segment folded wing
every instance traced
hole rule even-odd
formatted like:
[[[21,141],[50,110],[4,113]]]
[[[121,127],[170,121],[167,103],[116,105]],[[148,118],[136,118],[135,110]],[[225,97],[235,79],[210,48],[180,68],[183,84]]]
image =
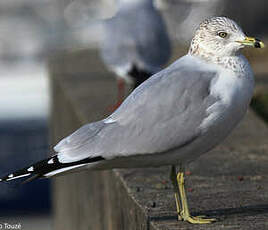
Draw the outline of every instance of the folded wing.
[[[201,135],[202,131],[200,125],[205,118],[209,115],[207,109],[219,99],[214,97],[210,94],[210,88],[212,80],[218,77],[216,70],[206,71],[203,70],[204,63],[194,58],[187,55],[180,59],[169,67],[155,75],[138,87],[112,115],[104,120],[86,125],[81,128],[73,134],[61,141],[55,148],[58,153],[59,160],[63,162],[71,162],[75,160],[81,160],[90,157],[96,157],[100,156],[106,159],[112,159],[117,157],[164,152],[170,149],[178,148],[188,142]],[[191,68],[195,66],[194,70]]]

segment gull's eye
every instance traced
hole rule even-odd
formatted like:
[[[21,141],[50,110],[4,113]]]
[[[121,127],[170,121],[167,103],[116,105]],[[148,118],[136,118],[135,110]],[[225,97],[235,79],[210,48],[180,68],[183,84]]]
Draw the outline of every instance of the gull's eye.
[[[225,32],[218,32],[218,37],[219,35],[222,39],[223,38],[227,37],[227,33]]]

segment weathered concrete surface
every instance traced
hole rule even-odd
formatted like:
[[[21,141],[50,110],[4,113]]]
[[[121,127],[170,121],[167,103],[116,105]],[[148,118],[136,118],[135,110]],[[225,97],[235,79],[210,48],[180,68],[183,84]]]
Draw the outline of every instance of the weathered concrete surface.
[[[251,110],[244,120],[229,138],[215,150],[202,157],[190,166],[191,175],[187,176],[187,181],[189,204],[192,211],[197,214],[205,214],[218,218],[219,222],[209,225],[192,225],[177,221],[172,187],[168,179],[169,167],[143,169],[135,169],[98,172],[83,172],[54,179],[54,202],[55,230],[90,229],[96,230],[103,229],[124,230],[139,229],[150,230],[197,229],[268,229],[268,128]],[[106,108],[115,101],[116,91],[115,83],[99,62],[96,54],[83,53],[76,56],[54,59],[50,66],[52,75],[53,97],[52,143],[54,144],[83,124],[90,121],[101,119],[108,113]],[[78,56],[80,65],[73,64]]]

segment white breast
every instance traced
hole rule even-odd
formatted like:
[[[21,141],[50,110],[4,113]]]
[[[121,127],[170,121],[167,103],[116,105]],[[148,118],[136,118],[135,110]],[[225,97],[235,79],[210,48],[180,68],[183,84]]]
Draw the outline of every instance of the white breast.
[[[243,69],[235,72],[222,67],[220,67],[219,73],[219,77],[212,83],[210,89],[211,95],[219,99],[216,103],[210,106],[207,110],[208,116],[204,120],[200,126],[201,130],[206,130],[212,126],[218,125],[223,126],[218,128],[228,129],[232,129],[242,118],[245,114],[253,94],[254,83],[253,76],[251,69],[247,62],[245,62],[247,70]],[[244,62],[245,60],[241,58],[240,62]],[[240,63],[238,64],[241,66],[245,66]]]

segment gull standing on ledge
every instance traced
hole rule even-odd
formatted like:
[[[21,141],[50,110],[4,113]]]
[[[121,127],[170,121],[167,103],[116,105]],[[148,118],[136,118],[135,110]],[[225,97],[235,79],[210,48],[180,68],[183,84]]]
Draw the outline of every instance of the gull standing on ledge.
[[[223,141],[245,115],[253,93],[254,83],[253,73],[247,59],[238,51],[246,46],[261,48],[265,45],[258,39],[247,37],[235,22],[225,17],[213,17],[202,22],[195,33],[188,54],[180,58],[167,68],[154,75],[134,90],[117,110],[106,119],[85,125],[75,132],[58,143],[55,148],[56,155],[18,171],[3,177],[1,181],[9,181],[23,177],[50,177],[78,170],[87,169],[91,170],[102,169],[158,166],[171,165],[171,180],[174,187],[178,219],[198,224],[209,223],[215,220],[191,216],[188,207],[184,186],[184,174],[185,166]],[[177,173],[175,164],[179,166]]]
[[[164,21],[161,15],[153,5],[153,0],[118,0],[118,11],[116,15],[110,19],[103,22],[104,37],[100,48],[101,52],[101,57],[110,70],[116,74],[118,86],[118,98],[115,107],[116,108],[121,104],[124,99],[125,92],[125,82],[129,83],[134,89],[155,73],[159,72],[168,61],[171,55],[171,47],[169,38]]]

